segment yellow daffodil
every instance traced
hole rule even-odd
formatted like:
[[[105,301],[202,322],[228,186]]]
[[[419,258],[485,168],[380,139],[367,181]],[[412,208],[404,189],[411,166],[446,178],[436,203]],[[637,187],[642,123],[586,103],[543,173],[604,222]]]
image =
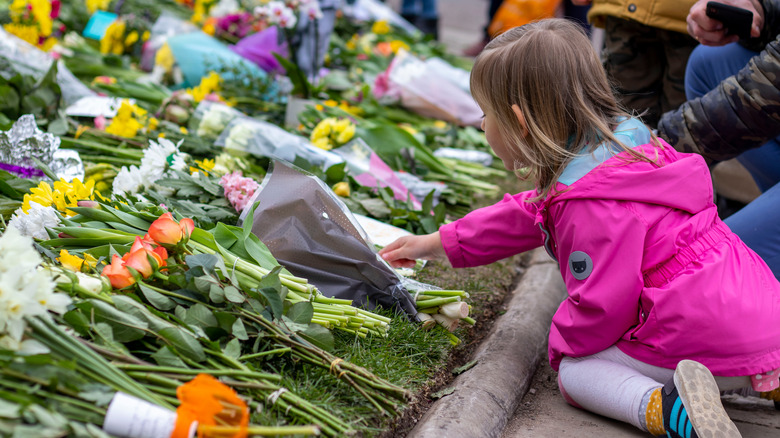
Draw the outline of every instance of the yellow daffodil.
[[[182,126],[181,125],[179,129],[181,133],[185,135],[188,134],[188,131],[186,127]]]
[[[409,133],[413,135],[417,134],[418,132],[418,130],[417,130],[410,125],[406,124],[400,124],[399,127],[403,129]]]
[[[191,174],[198,172],[202,172],[207,175],[215,168],[216,164],[215,159],[204,159],[202,160],[195,160],[196,167],[189,167]]]
[[[381,35],[389,33],[391,29],[389,23],[385,20],[380,20],[375,22],[372,26],[371,32],[375,34]]]
[[[60,255],[57,259],[62,265],[64,267],[70,270],[80,272],[85,260],[75,255],[71,255],[67,250],[63,249],[60,251]]]
[[[353,138],[355,133],[355,129],[356,129],[355,125],[350,123],[349,126],[345,127],[339,134],[336,139],[337,144],[345,144]]]
[[[75,213],[69,210],[70,207],[76,207],[79,200],[94,200],[97,195],[100,199],[104,199],[99,192],[94,190],[94,180],[90,180],[86,184],[82,183],[78,178],[69,183],[62,179],[54,182],[51,186],[48,182],[43,181],[36,187],[30,189],[30,193],[24,195],[22,209],[25,213],[29,211],[30,207],[30,202],[34,202],[43,206],[51,206],[60,212],[69,216],[75,215]]]
[[[141,38],[141,40],[145,42],[145,41],[149,40],[149,39],[151,35],[149,30],[145,30],[142,35]]]
[[[120,107],[117,111],[117,115],[113,118],[111,123],[106,127],[105,131],[114,135],[127,138],[135,137],[144,126],[138,119],[143,117],[147,112],[139,107],[130,103],[126,98],[122,102]]]
[[[433,124],[434,127],[438,129],[444,129],[448,127],[448,124],[444,121],[440,120],[436,120]]]
[[[328,150],[334,147],[343,145],[352,139],[355,134],[356,126],[348,119],[325,118],[318,123],[312,131],[310,138],[311,142],[317,147],[323,149]]]
[[[191,95],[196,102],[200,102],[207,96],[215,92],[219,91],[220,87],[221,79],[220,75],[213,71],[207,76],[202,78],[200,84],[194,88],[187,89],[187,93]]]
[[[394,40],[390,42],[391,49],[393,53],[398,53],[398,51],[402,49],[405,50],[409,51],[410,50],[410,46],[404,42],[400,40]]]
[[[347,41],[345,45],[348,50],[354,50],[357,48],[357,44],[359,39],[359,37],[357,34],[353,34],[349,41]]]
[[[89,129],[89,127],[85,125],[79,125],[76,132],[74,136],[74,138],[78,139],[81,135]]]
[[[339,105],[335,100],[327,100],[323,102],[324,105],[330,107],[335,107]]]
[[[167,72],[171,72],[175,63],[175,59],[169,46],[166,42],[158,49],[155,55],[155,64],[160,66]]]

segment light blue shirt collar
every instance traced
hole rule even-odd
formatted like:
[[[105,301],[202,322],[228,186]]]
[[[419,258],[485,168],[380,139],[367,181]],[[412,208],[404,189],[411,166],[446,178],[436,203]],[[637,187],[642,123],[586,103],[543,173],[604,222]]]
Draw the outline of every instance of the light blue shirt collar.
[[[557,181],[568,186],[577,181],[598,166],[622,151],[618,145],[611,142],[602,142],[592,153],[586,152],[577,156],[568,165]],[[630,148],[651,142],[651,132],[642,122],[635,118],[630,118],[621,122],[613,132],[615,136],[621,143]]]

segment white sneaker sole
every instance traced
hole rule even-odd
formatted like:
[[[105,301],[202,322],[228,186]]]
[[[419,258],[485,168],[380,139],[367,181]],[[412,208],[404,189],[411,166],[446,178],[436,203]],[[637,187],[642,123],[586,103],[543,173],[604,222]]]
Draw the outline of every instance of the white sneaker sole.
[[[678,363],[674,376],[674,383],[694,429],[700,438],[741,438],[741,434],[726,412],[721,403],[719,389],[710,371],[703,365],[694,361],[684,360]]]

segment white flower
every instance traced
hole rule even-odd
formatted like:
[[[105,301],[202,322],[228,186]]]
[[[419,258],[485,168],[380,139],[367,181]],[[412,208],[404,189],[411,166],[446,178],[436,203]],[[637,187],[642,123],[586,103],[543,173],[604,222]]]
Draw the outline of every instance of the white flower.
[[[209,15],[212,17],[220,17],[240,11],[240,6],[236,0],[220,0],[216,5],[212,6],[209,10]]]
[[[310,5],[305,6],[303,9],[307,16],[309,20],[313,21],[314,20],[318,20],[323,18],[323,14],[319,4],[315,2]]]
[[[17,229],[9,227],[0,238],[0,254],[6,257],[6,251],[16,257],[13,265],[14,269],[0,272],[0,338],[0,343],[4,348],[13,347],[17,349],[23,347],[22,339],[26,325],[25,317],[45,316],[49,310],[63,314],[71,302],[70,297],[64,294],[54,292],[54,282],[49,272],[37,267],[42,261],[41,257],[33,248],[33,241],[28,237],[23,237]]]
[[[60,219],[53,207],[46,207],[34,202],[30,202],[30,208],[26,214],[21,208],[17,209],[10,221],[8,228],[13,228],[19,231],[21,235],[33,237],[39,239],[48,239],[49,236],[45,229],[60,226]]]
[[[189,170],[188,158],[189,160],[189,155],[185,153],[177,153],[173,155],[172,162],[170,166],[172,169],[183,172]]]
[[[113,182],[113,194],[118,195],[131,194],[135,194],[144,186],[144,178],[137,166],[134,165],[129,167],[123,166],[118,173]]]
[[[286,8],[282,14],[278,17],[277,21],[278,25],[284,28],[291,29],[295,28],[297,22],[297,18],[294,12],[290,9]]]

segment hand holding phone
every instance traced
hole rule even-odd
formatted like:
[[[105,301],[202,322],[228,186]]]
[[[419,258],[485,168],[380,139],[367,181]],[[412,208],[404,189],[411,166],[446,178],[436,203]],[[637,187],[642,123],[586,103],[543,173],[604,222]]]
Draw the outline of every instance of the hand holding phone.
[[[726,30],[726,35],[736,35],[741,39],[745,39],[750,38],[753,18],[753,13],[749,10],[713,1],[709,1],[706,6],[706,15],[711,18],[722,22]]]

